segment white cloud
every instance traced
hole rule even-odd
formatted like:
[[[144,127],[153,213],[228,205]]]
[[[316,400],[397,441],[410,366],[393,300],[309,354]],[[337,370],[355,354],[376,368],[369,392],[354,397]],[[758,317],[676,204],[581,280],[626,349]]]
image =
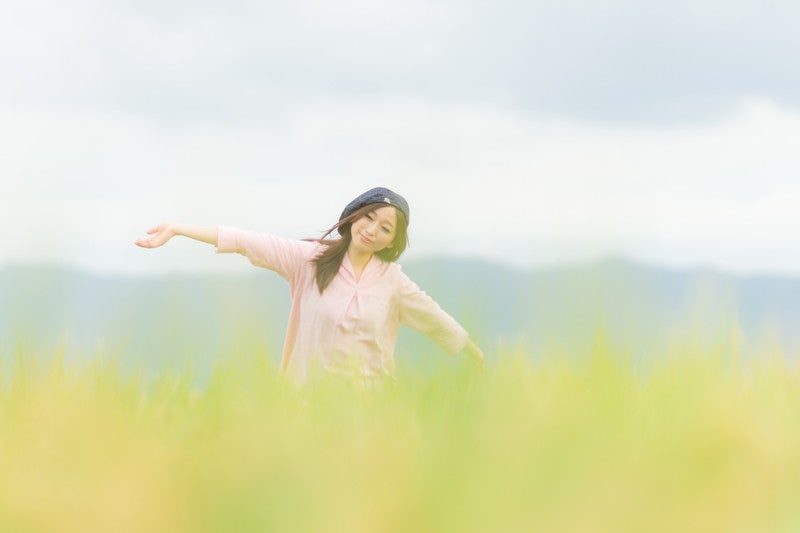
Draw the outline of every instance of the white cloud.
[[[374,185],[387,185],[409,198],[412,210],[410,258],[437,253],[477,255],[521,265],[580,259],[615,252],[669,264],[711,264],[734,270],[800,272],[800,260],[794,228],[798,226],[800,158],[791,141],[800,137],[800,115],[763,100],[744,101],[736,115],[714,124],[667,129],[610,128],[576,122],[526,118],[499,107],[436,104],[404,96],[366,100],[320,100],[288,113],[285,122],[258,127],[175,127],[120,113],[45,113],[20,109],[0,111],[0,176],[0,225],[7,236],[0,260],[62,260],[98,269],[125,270],[246,268],[246,264],[215,257],[200,245],[181,243],[168,250],[143,251],[130,244],[150,226],[163,221],[238,225],[295,237],[313,236],[331,224],[351,197]]]
[[[607,123],[676,124],[723,117],[742,98],[756,93],[785,106],[798,104],[798,69],[788,68],[800,43],[798,3],[787,0],[765,3],[754,0],[644,3],[633,0],[572,2],[504,0],[493,2],[366,2],[358,0],[281,2],[248,1],[224,4],[204,1],[72,2],[6,1],[0,23],[0,94],[4,101],[48,108],[75,107],[140,115],[177,123],[212,122],[217,125],[273,119],[300,102],[328,97],[379,99],[398,91],[430,102],[501,105],[516,112]]]

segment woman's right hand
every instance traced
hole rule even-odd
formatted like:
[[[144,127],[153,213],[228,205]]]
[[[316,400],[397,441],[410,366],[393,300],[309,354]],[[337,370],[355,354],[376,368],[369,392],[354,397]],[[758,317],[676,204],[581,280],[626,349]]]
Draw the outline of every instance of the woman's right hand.
[[[148,248],[155,248],[164,245],[171,238],[176,235],[176,234],[171,225],[165,223],[152,228],[147,231],[147,234],[153,236],[147,239],[140,239],[135,241],[135,244],[141,247]]]

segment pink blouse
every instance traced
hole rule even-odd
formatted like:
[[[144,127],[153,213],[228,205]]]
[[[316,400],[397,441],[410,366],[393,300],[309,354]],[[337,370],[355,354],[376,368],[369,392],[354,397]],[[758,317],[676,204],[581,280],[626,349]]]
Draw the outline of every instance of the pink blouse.
[[[315,278],[315,266],[311,261],[325,246],[318,243],[281,238],[273,235],[219,226],[217,253],[235,252],[246,256],[253,265],[273,270],[289,282],[292,302],[283,351],[281,371],[297,381],[304,381],[317,369],[339,374],[374,377],[391,374],[394,369],[394,350],[400,324],[404,324],[426,335],[452,355],[465,348],[468,333],[429,296],[405,275],[398,264],[385,262],[374,255],[365,267],[359,280],[355,278],[349,258],[345,255],[340,269],[324,292],[320,295]]]

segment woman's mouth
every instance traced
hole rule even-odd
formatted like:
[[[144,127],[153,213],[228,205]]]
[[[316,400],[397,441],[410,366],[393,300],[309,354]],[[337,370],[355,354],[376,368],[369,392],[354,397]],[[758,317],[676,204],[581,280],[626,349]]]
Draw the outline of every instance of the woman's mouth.
[[[372,241],[366,238],[363,234],[359,234],[359,236],[362,242],[366,244],[372,244]]]

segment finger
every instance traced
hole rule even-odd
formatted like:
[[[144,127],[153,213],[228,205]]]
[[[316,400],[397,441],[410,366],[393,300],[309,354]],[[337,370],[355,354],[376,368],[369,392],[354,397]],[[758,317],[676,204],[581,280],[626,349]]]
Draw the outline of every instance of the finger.
[[[136,241],[136,244],[142,247],[148,248],[152,248],[158,246],[158,245],[154,239],[141,239]]]

